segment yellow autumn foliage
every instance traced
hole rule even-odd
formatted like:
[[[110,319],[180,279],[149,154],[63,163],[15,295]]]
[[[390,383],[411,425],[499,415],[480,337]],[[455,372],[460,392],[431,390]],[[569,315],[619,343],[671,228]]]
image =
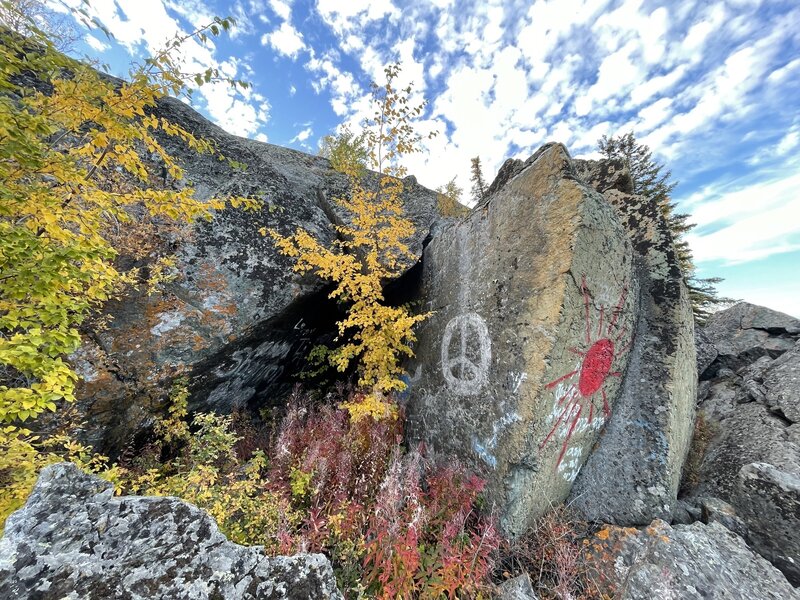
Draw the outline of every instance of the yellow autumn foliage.
[[[355,360],[358,365],[359,385],[371,391],[359,402],[345,405],[353,418],[380,417],[395,414],[386,394],[405,389],[401,359],[413,355],[411,345],[415,340],[413,326],[426,318],[428,314],[412,315],[406,306],[387,306],[383,292],[383,284],[402,273],[404,265],[415,258],[407,242],[415,232],[414,225],[404,214],[401,198],[405,169],[399,161],[405,155],[420,151],[419,143],[422,137],[414,132],[412,121],[421,114],[425,104],[414,106],[408,103],[412,88],[395,89],[394,83],[400,71],[399,64],[385,68],[386,82],[383,88],[373,84],[374,113],[362,135],[355,137],[348,131],[340,142],[328,140],[331,156],[336,158],[335,167],[350,177],[351,193],[349,197],[335,199],[349,214],[349,222],[336,227],[339,237],[329,249],[300,227],[293,235],[284,236],[273,230],[268,231],[280,252],[294,259],[294,270],[299,273],[312,273],[337,285],[329,296],[348,306],[347,316],[338,323],[340,345],[328,352],[326,357],[329,365],[343,373]],[[370,186],[364,176],[363,159],[380,174],[377,186]]]
[[[93,472],[106,469],[104,459],[65,437],[41,439],[23,426],[45,411],[56,411],[57,401],[73,401],[77,375],[65,358],[81,344],[79,328],[89,315],[129,285],[146,284],[149,291],[168,280],[173,264],[168,257],[156,263],[149,279],[142,282],[136,270],[121,272],[113,262],[117,255],[110,229],[133,225],[132,209],[142,209],[151,216],[183,223],[211,218],[213,212],[229,205],[255,209],[259,203],[245,198],[198,200],[189,185],[179,190],[151,188],[146,157],[156,157],[171,178],[182,179],[183,171],[159,141],[165,135],[179,140],[196,152],[216,154],[213,144],[154,114],[158,98],[184,93],[188,84],[222,80],[244,87],[244,82],[229,81],[212,68],[199,73],[185,73],[178,57],[181,44],[194,35],[202,40],[229,29],[231,20],[217,18],[190,36],[172,39],[163,50],[132,71],[128,82],[117,81],[57,51],[52,41],[11,0],[0,0],[4,15],[16,14],[25,36],[0,25],[0,522],[25,499],[41,466],[67,457]]]

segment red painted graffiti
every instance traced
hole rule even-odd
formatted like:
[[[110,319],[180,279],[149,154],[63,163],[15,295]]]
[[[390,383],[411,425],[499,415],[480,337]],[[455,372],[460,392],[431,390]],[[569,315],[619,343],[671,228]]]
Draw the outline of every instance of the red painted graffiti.
[[[547,444],[561,426],[569,423],[566,434],[556,465],[557,470],[565,454],[570,440],[582,415],[586,414],[590,426],[595,416],[595,402],[599,395],[602,399],[602,408],[605,419],[611,414],[606,392],[603,386],[608,377],[619,377],[622,373],[612,370],[615,361],[629,350],[633,339],[629,339],[621,349],[618,345],[628,332],[625,326],[619,327],[619,319],[627,297],[627,285],[623,285],[618,302],[611,310],[610,315],[606,315],[606,307],[600,307],[597,319],[597,328],[593,327],[590,312],[590,298],[585,276],[582,276],[581,286],[584,302],[585,334],[585,351],[571,347],[570,351],[582,358],[580,367],[548,383],[545,389],[553,389],[561,383],[572,380],[556,401],[561,411],[549,433],[539,445],[541,450]],[[607,316],[611,317],[604,323]],[[577,375],[577,382],[573,381]]]

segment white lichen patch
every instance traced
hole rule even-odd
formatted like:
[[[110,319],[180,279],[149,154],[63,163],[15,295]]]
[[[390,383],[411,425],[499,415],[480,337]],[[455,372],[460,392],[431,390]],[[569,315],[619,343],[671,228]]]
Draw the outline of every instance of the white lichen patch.
[[[179,327],[185,319],[185,316],[181,310],[174,310],[163,313],[159,316],[159,322],[150,329],[151,335],[160,336]]]

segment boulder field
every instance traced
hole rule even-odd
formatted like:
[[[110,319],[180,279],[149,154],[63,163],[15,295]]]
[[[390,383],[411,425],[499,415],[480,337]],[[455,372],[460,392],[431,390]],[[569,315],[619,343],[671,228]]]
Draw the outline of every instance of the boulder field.
[[[419,327],[414,358],[406,365],[408,388],[402,395],[408,444],[423,443],[430,453],[458,458],[487,480],[486,498],[507,537],[517,536],[553,506],[566,502],[584,521],[609,524],[588,541],[591,562],[621,598],[795,598],[800,581],[798,536],[800,497],[800,321],[744,302],[712,316],[704,327],[696,327],[670,234],[658,205],[633,193],[630,174],[622,162],[574,160],[562,144],[550,143],[525,160],[506,160],[483,201],[462,218],[441,217],[435,193],[406,178],[402,200],[417,229],[404,275],[387,284],[387,296],[432,313]],[[160,233],[156,241],[175,252],[178,277],[157,294],[133,291],[108,304],[106,326],[93,329],[71,362],[82,376],[77,407],[83,440],[114,456],[163,410],[167,388],[179,375],[189,380],[190,409],[223,412],[280,405],[313,344],[326,336],[338,312],[316,278],[298,276],[259,229],[274,228],[285,234],[301,226],[328,245],[336,238],[335,224],[347,219],[333,199],[348,193],[348,182],[326,159],[229,135],[177,101],[162,101],[159,114],[216,143],[220,152],[243,167],[209,156],[198,156],[174,141],[164,141],[186,170],[185,183],[160,175],[163,186],[192,185],[203,198],[228,193],[259,198],[264,208],[254,212],[222,210],[210,221]],[[114,497],[110,486],[65,464],[45,468],[26,505],[9,518],[0,545],[0,597],[63,598],[73,589],[86,598],[339,598],[329,562],[320,555],[266,558],[259,550],[229,543],[204,511],[173,498]],[[508,583],[505,597],[533,597],[525,577]],[[702,411],[705,444],[697,445],[696,409]],[[146,271],[153,257],[122,257]]]
[[[800,320],[772,310],[742,302],[711,317],[703,330],[704,335],[698,344],[710,344],[716,357],[708,363],[700,374],[698,408],[711,437],[694,474],[695,483],[687,488],[681,502],[682,512],[675,517],[688,520],[710,502],[723,502],[729,505],[751,547],[778,567],[794,585],[800,585],[800,415]]]

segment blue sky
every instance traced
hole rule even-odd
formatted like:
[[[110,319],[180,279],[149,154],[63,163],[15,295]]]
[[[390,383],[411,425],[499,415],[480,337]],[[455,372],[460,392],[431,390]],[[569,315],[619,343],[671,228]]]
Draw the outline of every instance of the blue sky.
[[[124,75],[132,59],[140,60],[178,32],[187,32],[217,16],[233,15],[239,23],[231,35],[205,46],[195,43],[184,46],[186,65],[214,65],[230,76],[251,81],[254,89],[241,93],[222,85],[203,86],[193,99],[194,106],[230,132],[315,153],[319,139],[344,122],[356,127],[368,112],[369,81],[381,80],[383,65],[400,60],[403,66],[402,82],[413,81],[418,98],[429,102],[419,130],[440,132],[407,165],[423,184],[435,188],[454,177],[468,191],[469,158],[480,155],[489,180],[507,157],[525,158],[545,141],[562,141],[574,156],[594,156],[598,137],[632,131],[666,164],[679,184],[674,193],[681,210],[690,213],[697,226],[689,238],[701,276],[725,276],[720,292],[800,316],[800,4],[795,0],[518,0],[93,0],[89,10],[115,35],[111,41],[98,31],[87,33],[75,50],[110,64],[114,74]]]

